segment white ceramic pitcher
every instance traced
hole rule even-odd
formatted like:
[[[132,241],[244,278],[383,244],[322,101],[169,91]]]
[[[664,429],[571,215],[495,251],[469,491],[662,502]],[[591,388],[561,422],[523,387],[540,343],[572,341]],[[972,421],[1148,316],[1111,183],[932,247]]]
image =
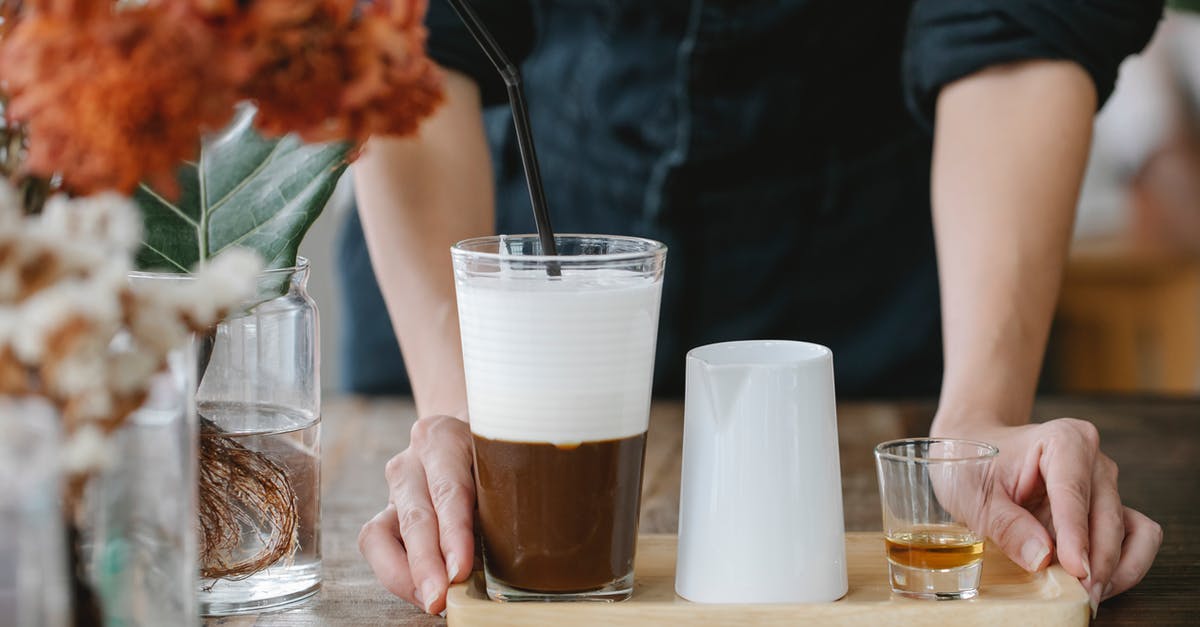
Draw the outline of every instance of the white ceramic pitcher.
[[[676,591],[684,599],[706,603],[792,603],[833,601],[845,595],[847,587],[843,513],[831,350],[821,345],[793,341],[744,341],[708,345],[691,350],[687,355],[685,410]]]

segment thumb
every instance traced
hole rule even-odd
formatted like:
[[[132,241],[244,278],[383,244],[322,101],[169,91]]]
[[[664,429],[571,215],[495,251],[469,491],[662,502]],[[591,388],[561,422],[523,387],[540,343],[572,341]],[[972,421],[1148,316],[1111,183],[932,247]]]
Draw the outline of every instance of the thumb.
[[[1047,530],[1029,511],[1018,505],[1004,495],[995,495],[988,508],[988,516],[985,522],[986,533],[1001,549],[1009,558],[1030,572],[1039,570],[1048,564],[1051,553],[1051,539]]]

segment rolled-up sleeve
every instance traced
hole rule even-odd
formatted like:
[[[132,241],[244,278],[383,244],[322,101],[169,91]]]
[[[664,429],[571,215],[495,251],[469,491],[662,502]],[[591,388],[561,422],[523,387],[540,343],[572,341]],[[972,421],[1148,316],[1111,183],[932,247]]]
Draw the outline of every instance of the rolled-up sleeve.
[[[425,23],[429,33],[427,45],[429,56],[441,66],[460,72],[472,78],[479,84],[484,106],[499,104],[506,101],[505,86],[496,69],[484,54],[447,0],[429,0]],[[512,62],[519,64],[527,57],[535,41],[535,34],[531,6],[527,0],[472,0],[471,4]]]
[[[937,96],[944,85],[992,65],[1034,59],[1057,59],[1074,61],[1088,71],[1095,85],[1100,105],[1113,91],[1119,65],[1125,57],[1141,50],[1151,37],[1163,11],[1163,0],[916,0],[910,17],[903,61],[904,83],[908,107],[921,123],[932,129]]]

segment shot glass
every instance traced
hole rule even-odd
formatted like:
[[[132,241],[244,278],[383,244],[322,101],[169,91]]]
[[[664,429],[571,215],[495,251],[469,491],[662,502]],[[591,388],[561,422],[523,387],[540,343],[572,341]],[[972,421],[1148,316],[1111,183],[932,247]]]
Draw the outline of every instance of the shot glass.
[[[968,599],[977,596],[981,574],[985,539],[973,529],[981,529],[982,517],[991,495],[993,461],[999,450],[990,444],[975,441],[935,438],[916,438],[884,442],[875,447],[890,584],[893,592],[906,597],[937,600]]]

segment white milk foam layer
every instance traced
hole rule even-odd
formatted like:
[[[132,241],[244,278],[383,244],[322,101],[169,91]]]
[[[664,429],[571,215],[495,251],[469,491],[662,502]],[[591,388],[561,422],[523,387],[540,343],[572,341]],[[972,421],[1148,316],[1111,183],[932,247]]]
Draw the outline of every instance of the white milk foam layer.
[[[543,271],[513,271],[490,277],[458,277],[456,285],[472,433],[488,438],[522,442],[546,442],[558,445],[623,438],[641,434],[647,430],[661,285],[661,281],[620,270],[564,271],[561,278],[549,279]]]

